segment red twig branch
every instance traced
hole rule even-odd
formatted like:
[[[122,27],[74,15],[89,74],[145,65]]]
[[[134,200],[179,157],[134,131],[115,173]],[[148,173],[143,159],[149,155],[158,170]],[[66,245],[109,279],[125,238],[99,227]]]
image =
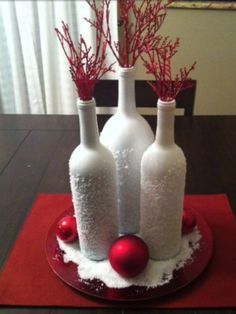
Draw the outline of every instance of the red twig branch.
[[[106,48],[107,46],[106,41],[102,40],[102,34],[100,30],[96,30],[96,46],[95,53],[92,53],[92,48],[87,46],[86,42],[82,36],[80,36],[78,45],[76,49],[70,34],[68,25],[62,22],[62,32],[55,28],[56,33],[61,45],[69,64],[69,67],[72,78],[76,86],[79,98],[82,100],[88,100],[92,99],[94,88],[97,82],[101,77],[103,75],[109,71],[113,71],[112,69],[112,65],[106,66],[105,62],[106,56]],[[99,20],[103,19],[102,13],[100,12]]]
[[[174,1],[172,0],[142,0],[138,1],[134,0],[119,0],[120,13],[120,17],[119,21],[121,26],[123,41],[113,41],[112,39],[110,27],[110,4],[111,0],[101,0],[102,6],[105,9],[104,22],[100,22],[98,18],[99,9],[96,0],[86,0],[93,11],[95,15],[95,20],[86,19],[92,26],[101,31],[115,58],[121,67],[133,67],[140,55],[140,53],[144,44],[153,47],[159,42],[159,37],[157,33],[163,22],[167,12],[168,5]]]
[[[159,98],[164,101],[169,101],[175,99],[180,90],[186,89],[191,87],[192,85],[191,81],[189,77],[190,72],[195,69],[196,61],[187,69],[186,67],[180,68],[179,72],[173,77],[172,70],[172,66],[171,61],[173,57],[177,52],[179,45],[179,38],[177,38],[175,42],[168,40],[168,37],[161,39],[158,44],[154,49],[147,45],[145,46],[144,51],[147,56],[146,60],[142,55],[143,62],[148,74],[152,74],[155,78],[155,82],[148,81],[148,83],[152,88]]]

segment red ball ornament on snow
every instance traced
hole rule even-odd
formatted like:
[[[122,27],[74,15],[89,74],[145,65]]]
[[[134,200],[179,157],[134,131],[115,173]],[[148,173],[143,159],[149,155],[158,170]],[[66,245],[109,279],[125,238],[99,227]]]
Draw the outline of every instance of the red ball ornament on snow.
[[[193,231],[193,230],[196,225],[196,218],[194,214],[189,210],[185,209],[183,212],[182,221],[182,234],[187,234]]]
[[[148,248],[144,241],[140,238],[136,236],[132,235],[125,235],[115,240],[110,249],[109,254],[109,260],[111,265],[113,269],[123,277],[127,278],[131,278],[136,276],[142,272],[145,268],[147,264],[149,257],[149,253]]]
[[[72,242],[76,240],[78,236],[77,234],[76,221],[75,217],[69,216],[65,216],[67,217],[64,217],[58,222],[57,227],[56,235],[62,240],[67,243]]]

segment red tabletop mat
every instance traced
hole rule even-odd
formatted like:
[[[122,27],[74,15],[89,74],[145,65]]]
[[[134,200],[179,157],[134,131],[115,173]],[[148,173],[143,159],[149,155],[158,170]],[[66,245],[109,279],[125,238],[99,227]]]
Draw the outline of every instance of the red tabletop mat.
[[[87,307],[139,307],[155,308],[159,307],[166,308],[221,307],[236,307],[236,252],[235,248],[236,238],[236,224],[227,199],[226,195],[185,196],[185,206],[193,208],[199,211],[207,221],[212,231],[214,240],[214,254],[210,264],[201,276],[188,286],[175,294],[161,299],[132,304],[128,303],[115,303],[103,301],[83,295],[64,284],[50,269],[46,259],[45,250],[45,239],[49,228],[57,216],[71,205],[71,196],[67,194],[40,194],[37,198],[18,237],[0,276],[0,305],[40,306]]]

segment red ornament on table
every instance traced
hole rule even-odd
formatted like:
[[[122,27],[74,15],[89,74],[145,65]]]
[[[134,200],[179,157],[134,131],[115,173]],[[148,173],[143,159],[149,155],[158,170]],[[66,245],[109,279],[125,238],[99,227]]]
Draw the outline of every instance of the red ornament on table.
[[[136,276],[142,272],[145,268],[149,259],[149,253],[148,248],[144,241],[140,238],[136,236],[132,235],[125,235],[115,240],[110,249],[109,254],[109,260],[111,265],[113,269],[123,277],[127,278],[131,278]]]
[[[56,235],[62,240],[67,243],[72,242],[76,240],[78,236],[77,234],[76,221],[75,217],[69,216],[65,216],[67,217],[64,217],[58,222],[57,227]]]
[[[193,230],[196,225],[196,218],[194,214],[190,211],[186,209],[184,209],[182,219],[182,234],[187,234],[193,231]]]

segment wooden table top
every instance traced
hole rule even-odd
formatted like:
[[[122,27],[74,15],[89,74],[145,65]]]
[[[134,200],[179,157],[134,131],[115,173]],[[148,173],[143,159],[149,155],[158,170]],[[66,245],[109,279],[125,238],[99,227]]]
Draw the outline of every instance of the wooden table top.
[[[61,115],[0,115],[0,238],[0,267],[2,267],[22,225],[36,195],[41,192],[50,193],[61,193],[70,192],[68,170],[68,162],[71,152],[79,143],[78,117]],[[229,198],[233,210],[236,217],[236,116],[204,116],[182,117],[177,116],[175,126],[175,134],[176,142],[183,150],[187,159],[187,169],[186,194],[209,194],[226,193]],[[0,313],[75,313],[120,313],[130,314],[136,310],[106,309],[107,310],[40,308],[0,308]],[[220,310],[185,310],[186,313],[233,313],[234,309]],[[97,118],[100,130],[109,116],[102,115]],[[156,117],[146,116],[154,131],[156,127]],[[180,310],[162,310],[162,312],[168,312],[180,313]],[[144,309],[138,313],[147,313]],[[149,311],[157,314],[157,310]]]

